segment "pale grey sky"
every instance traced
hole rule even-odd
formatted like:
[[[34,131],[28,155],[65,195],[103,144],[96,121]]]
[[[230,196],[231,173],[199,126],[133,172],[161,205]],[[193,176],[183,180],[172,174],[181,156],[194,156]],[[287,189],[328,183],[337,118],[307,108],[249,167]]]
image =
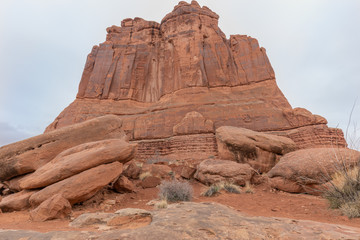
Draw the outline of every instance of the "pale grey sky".
[[[104,41],[106,34],[106,26],[119,25],[122,19],[138,17],[159,22],[179,2],[174,0],[135,0],[129,1],[101,0],[0,0],[0,146],[6,144],[42,133],[46,126],[51,123],[60,112],[74,100],[87,55],[93,46]],[[265,47],[276,74],[278,85],[293,107],[304,107],[316,114],[324,116],[329,122],[329,126],[346,128],[352,106],[360,94],[360,49],[358,45],[360,41],[360,1],[356,0],[241,0],[199,0],[200,5],[206,5],[220,15],[219,25],[227,36],[231,34],[244,34],[257,38],[261,46]],[[353,113],[353,122],[360,124],[360,98]]]

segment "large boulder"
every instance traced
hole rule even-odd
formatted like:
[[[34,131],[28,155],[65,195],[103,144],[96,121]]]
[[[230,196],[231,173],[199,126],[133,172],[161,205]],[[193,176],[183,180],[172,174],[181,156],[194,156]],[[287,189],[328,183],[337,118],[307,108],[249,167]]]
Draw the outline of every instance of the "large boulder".
[[[134,157],[136,148],[136,144],[130,144],[123,139],[112,139],[108,140],[105,140],[82,144],[64,151],[48,163],[36,170],[35,172],[20,180],[20,187],[24,189],[31,189],[44,187],[74,175],[91,168],[98,166],[98,165],[110,163],[116,161],[123,163],[125,163]]]
[[[61,219],[69,217],[71,213],[71,206],[68,200],[62,197],[61,194],[56,194],[43,202],[36,208],[31,211],[30,212],[30,218],[32,221],[36,221],[38,222],[50,220],[55,219]]]
[[[314,148],[312,149],[304,149],[289,153],[282,157],[278,163],[267,174],[272,187],[288,192],[298,193],[299,192],[318,193],[317,189],[322,185],[331,179],[331,177],[335,172],[341,170],[344,166],[351,167],[360,162],[360,152],[354,150],[342,148]]]
[[[212,160],[205,160],[201,162],[198,166],[194,177],[203,183],[208,185],[216,183],[225,181],[226,182],[232,182],[239,185],[244,185],[248,181],[250,182],[253,175],[255,171],[250,165],[246,164],[237,163],[233,161],[221,160],[216,160],[210,159]]]
[[[96,194],[99,190],[113,181],[122,173],[122,164],[118,162],[114,162],[109,164],[104,164],[90,169],[51,185],[32,195],[29,200],[31,206],[37,206],[47,199],[58,193],[63,197],[69,201],[72,205],[76,203],[82,202],[90,198]]]
[[[20,192],[9,195],[3,198],[0,203],[0,208],[3,212],[12,211],[18,211],[28,209],[30,206],[29,200],[30,198],[36,191],[31,191],[25,190]]]
[[[78,145],[89,142],[112,138],[122,138],[125,133],[121,130],[122,122],[119,118],[113,115],[107,115],[87,121],[69,126],[42,134],[28,139],[4,146],[0,148],[0,180],[5,180],[34,171],[50,161],[60,153],[65,150]]]
[[[216,137],[219,157],[222,159],[231,160],[241,163],[247,163],[259,172],[268,172],[277,163],[281,156],[296,149],[296,144],[291,139],[284,137],[254,131],[247,129],[228,126],[224,126],[216,129]]]

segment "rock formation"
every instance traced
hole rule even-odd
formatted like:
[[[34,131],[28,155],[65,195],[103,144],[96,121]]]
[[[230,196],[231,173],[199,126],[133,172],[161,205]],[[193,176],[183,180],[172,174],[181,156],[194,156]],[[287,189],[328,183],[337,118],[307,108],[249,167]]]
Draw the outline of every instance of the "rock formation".
[[[232,35],[228,39],[218,26],[219,16],[206,7],[200,7],[196,0],[189,3],[181,2],[158,23],[137,18],[123,20],[120,26],[108,27],[106,41],[98,46],[94,46],[87,59],[76,99],[46,128],[47,132],[103,115],[115,114],[123,120],[123,128],[131,140],[139,143],[138,158],[145,159],[157,154],[186,159],[189,154],[201,159],[217,154],[214,130],[221,126],[235,126],[289,137],[301,148],[333,145],[346,146],[342,131],[338,129],[328,128],[326,119],[301,108],[293,109],[277,86],[274,72],[269,61],[264,48],[260,47],[257,40],[245,35]]]

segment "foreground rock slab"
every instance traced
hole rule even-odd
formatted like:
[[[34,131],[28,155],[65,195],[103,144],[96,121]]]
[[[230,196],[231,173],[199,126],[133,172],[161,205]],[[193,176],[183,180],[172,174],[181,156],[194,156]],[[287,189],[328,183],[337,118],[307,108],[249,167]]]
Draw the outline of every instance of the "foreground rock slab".
[[[120,128],[122,125],[122,121],[117,117],[113,115],[104,116],[80,123],[42,134],[28,139],[4,146],[0,148],[0,180],[5,180],[34,171],[50,161],[60,153],[65,150],[83,143],[95,141],[112,138],[120,138],[124,136],[124,132]]]
[[[20,188],[27,189],[39,188],[47,186],[91,168],[98,166],[98,165],[110,163],[116,161],[123,163],[125,163],[134,157],[136,148],[136,144],[130,144],[123,139],[112,139],[108,140],[105,140],[82,144],[64,151],[51,161],[38,169],[35,172],[20,180]]]
[[[49,198],[57,194],[59,194],[70,202],[71,206],[76,203],[82,202],[88,199],[94,195],[102,188],[108,184],[116,179],[122,172],[122,164],[118,162],[114,162],[110,164],[104,164],[94,168],[90,169],[66,179],[59,182],[53,184],[47,187],[32,195],[29,200],[31,206],[37,206]]]
[[[167,209],[158,210],[152,212],[152,223],[144,227],[135,229],[112,230],[100,233],[82,231],[82,232],[71,231],[67,232],[54,232],[42,233],[27,231],[22,231],[4,230],[0,231],[0,238],[16,240],[25,239],[29,240],[50,239],[75,239],[79,240],[92,239],[113,240],[111,239],[152,240],[156,240],[160,239],[169,240],[210,239],[280,239],[278,240],[301,239],[323,240],[330,239],[358,239],[360,235],[360,229],[339,225],[328,224],[311,221],[294,220],[283,218],[253,217],[245,216],[234,210],[225,206],[214,203],[196,203],[189,202],[169,205]]]
[[[250,182],[252,177],[255,172],[254,170],[250,165],[246,164],[237,163],[233,161],[223,160],[204,160],[198,165],[197,170],[194,176],[197,179],[201,182],[208,185],[216,183],[225,181],[226,182],[231,182],[243,186],[248,181]]]
[[[288,138],[254,131],[247,129],[228,126],[224,126],[216,129],[216,134],[219,156],[221,159],[232,160],[241,163],[247,163],[259,172],[267,172],[275,165],[282,155],[292,151],[296,150],[296,145],[294,141]]]
[[[283,191],[296,193],[301,192],[306,192],[315,194],[319,194],[318,188],[323,184],[329,181],[334,173],[339,170],[344,166],[350,167],[356,165],[360,160],[360,152],[354,150],[342,148],[337,148],[322,148],[304,149],[289,153],[282,157],[275,167],[268,172],[268,176],[272,187],[276,188]]]

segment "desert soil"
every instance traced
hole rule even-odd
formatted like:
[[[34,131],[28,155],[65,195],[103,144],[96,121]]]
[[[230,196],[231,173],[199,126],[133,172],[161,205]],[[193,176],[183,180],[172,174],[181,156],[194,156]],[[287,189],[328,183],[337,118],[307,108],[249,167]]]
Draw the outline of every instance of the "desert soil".
[[[195,181],[193,181],[192,185],[194,189],[194,202],[215,202],[226,205],[250,216],[282,217],[300,220],[310,220],[320,222],[345,225],[355,227],[360,227],[360,219],[349,219],[336,210],[329,209],[327,202],[322,197],[302,194],[292,194],[270,190],[267,186],[261,185],[254,188],[254,194],[248,193],[234,194],[223,192],[213,197],[204,197],[200,195],[207,187]],[[140,208],[149,210],[153,209],[153,206],[146,205],[149,201],[157,198],[158,188],[151,188],[149,189],[141,189],[137,193],[119,194],[105,190],[83,204],[74,206],[73,209],[73,217],[76,217],[85,212],[100,212],[98,211],[112,212],[124,208]],[[70,220],[53,220],[45,222],[33,222],[29,220],[29,215],[28,211],[18,211],[20,212],[0,213],[0,229],[21,229],[32,230],[41,232],[56,231],[64,231],[77,230],[68,226]],[[105,199],[109,199],[117,201],[115,205],[105,205],[100,203]],[[82,230],[96,230],[91,228]]]

